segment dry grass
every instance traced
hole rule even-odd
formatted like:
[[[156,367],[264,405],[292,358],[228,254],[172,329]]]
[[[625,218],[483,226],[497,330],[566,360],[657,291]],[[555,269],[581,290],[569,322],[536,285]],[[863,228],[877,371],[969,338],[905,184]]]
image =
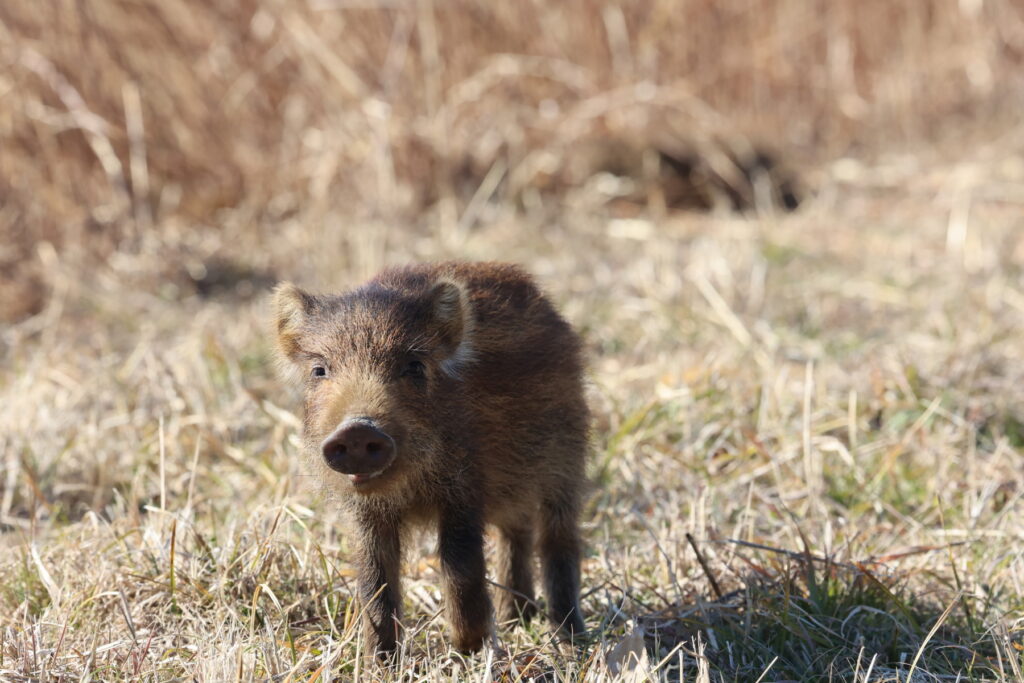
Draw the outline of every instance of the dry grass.
[[[748,0],[649,0],[621,5],[593,1],[490,3],[474,1],[245,0],[223,3],[136,0],[15,0],[0,7],[0,202],[0,233],[10,237],[0,249],[0,319],[15,320],[42,310],[50,283],[33,247],[41,239],[55,244],[69,258],[96,259],[114,251],[174,253],[171,264],[207,259],[238,241],[266,251],[257,265],[286,267],[270,250],[282,221],[300,213],[305,223],[323,222],[342,209],[346,219],[418,222],[429,205],[445,224],[478,220],[475,192],[540,211],[539,192],[579,185],[595,170],[587,150],[612,138],[636,147],[694,151],[727,177],[734,174],[719,150],[768,147],[792,161],[814,161],[944,140],[961,147],[966,123],[1016,122],[1024,89],[1024,17],[1013,0],[919,0],[899,6],[887,0],[852,2]]]
[[[264,291],[277,276],[329,290],[354,283],[387,263],[456,257],[517,260],[533,270],[589,341],[595,429],[594,492],[586,512],[585,610],[593,639],[575,653],[555,646],[545,625],[500,630],[491,648],[467,660],[447,650],[430,536],[407,558],[407,646],[391,677],[403,680],[834,680],[857,681],[1024,680],[1024,129],[1008,115],[1020,104],[1024,17],[1012,2],[822,3],[816,15],[799,2],[645,3],[436,3],[342,8],[341,3],[6,2],[0,9],[0,200],[3,319],[0,347],[0,680],[343,680],[381,676],[362,667],[348,538],[325,505],[313,498],[297,465],[295,403],[270,373]],[[757,201],[751,214],[667,212],[657,197],[626,210],[605,201],[639,179],[563,168],[573,151],[608,137],[640,149],[682,145],[713,161],[720,149],[767,143],[790,160],[813,191],[794,214]]]

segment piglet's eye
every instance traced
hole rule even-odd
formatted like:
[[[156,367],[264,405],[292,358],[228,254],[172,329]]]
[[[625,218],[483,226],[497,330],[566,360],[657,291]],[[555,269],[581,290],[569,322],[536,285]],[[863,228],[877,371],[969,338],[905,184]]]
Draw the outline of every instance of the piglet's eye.
[[[425,366],[421,361],[415,360],[409,360],[401,372],[402,376],[411,377],[417,379],[425,377]]]
[[[322,365],[315,365],[312,370],[312,376],[315,378],[322,378],[326,377],[328,373],[326,367]]]

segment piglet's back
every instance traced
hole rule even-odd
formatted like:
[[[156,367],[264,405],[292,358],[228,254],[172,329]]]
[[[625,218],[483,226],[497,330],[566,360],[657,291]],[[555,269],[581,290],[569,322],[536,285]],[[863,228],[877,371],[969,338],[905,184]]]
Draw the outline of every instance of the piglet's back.
[[[542,390],[539,386],[521,386],[524,380],[544,375],[578,379],[582,371],[580,343],[576,334],[542,293],[529,275],[515,264],[489,262],[477,263],[446,262],[397,268],[384,271],[373,280],[382,286],[413,291],[426,290],[440,278],[460,283],[465,287],[471,308],[472,329],[468,331],[466,379],[472,383],[486,382],[489,392],[519,394],[515,389]]]

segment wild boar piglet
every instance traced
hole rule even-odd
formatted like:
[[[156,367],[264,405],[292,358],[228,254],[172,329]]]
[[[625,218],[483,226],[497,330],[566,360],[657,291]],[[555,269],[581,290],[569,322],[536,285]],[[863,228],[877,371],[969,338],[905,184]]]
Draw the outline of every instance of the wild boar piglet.
[[[493,619],[484,558],[484,524],[497,528],[496,596],[498,621],[531,617],[534,604],[532,556],[539,552],[549,617],[566,637],[584,629],[579,606],[581,544],[577,522],[585,478],[589,417],[584,397],[581,340],[522,269],[503,263],[445,263],[388,269],[358,289],[339,295],[312,295],[288,283],[277,287],[274,303],[278,346],[286,365],[304,390],[303,444],[308,463],[330,497],[340,502],[358,535],[358,593],[365,607],[364,631],[370,648],[381,654],[394,650],[400,632],[400,569],[403,532],[414,525],[435,525],[446,612],[455,647],[466,652],[480,648]]]

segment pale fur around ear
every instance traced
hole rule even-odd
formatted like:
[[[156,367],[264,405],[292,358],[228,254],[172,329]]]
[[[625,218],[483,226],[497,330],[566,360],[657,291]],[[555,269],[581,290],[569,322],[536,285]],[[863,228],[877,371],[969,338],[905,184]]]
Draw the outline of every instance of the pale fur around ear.
[[[453,377],[459,377],[466,365],[473,361],[473,327],[471,306],[466,290],[460,283],[448,280],[440,280],[432,288],[430,294],[435,322],[438,326],[439,335],[446,348],[447,356],[441,363],[442,371]]]
[[[289,360],[293,360],[300,349],[299,340],[302,327],[312,311],[316,298],[289,282],[280,283],[275,289],[273,297],[273,305],[278,347],[283,357]]]

